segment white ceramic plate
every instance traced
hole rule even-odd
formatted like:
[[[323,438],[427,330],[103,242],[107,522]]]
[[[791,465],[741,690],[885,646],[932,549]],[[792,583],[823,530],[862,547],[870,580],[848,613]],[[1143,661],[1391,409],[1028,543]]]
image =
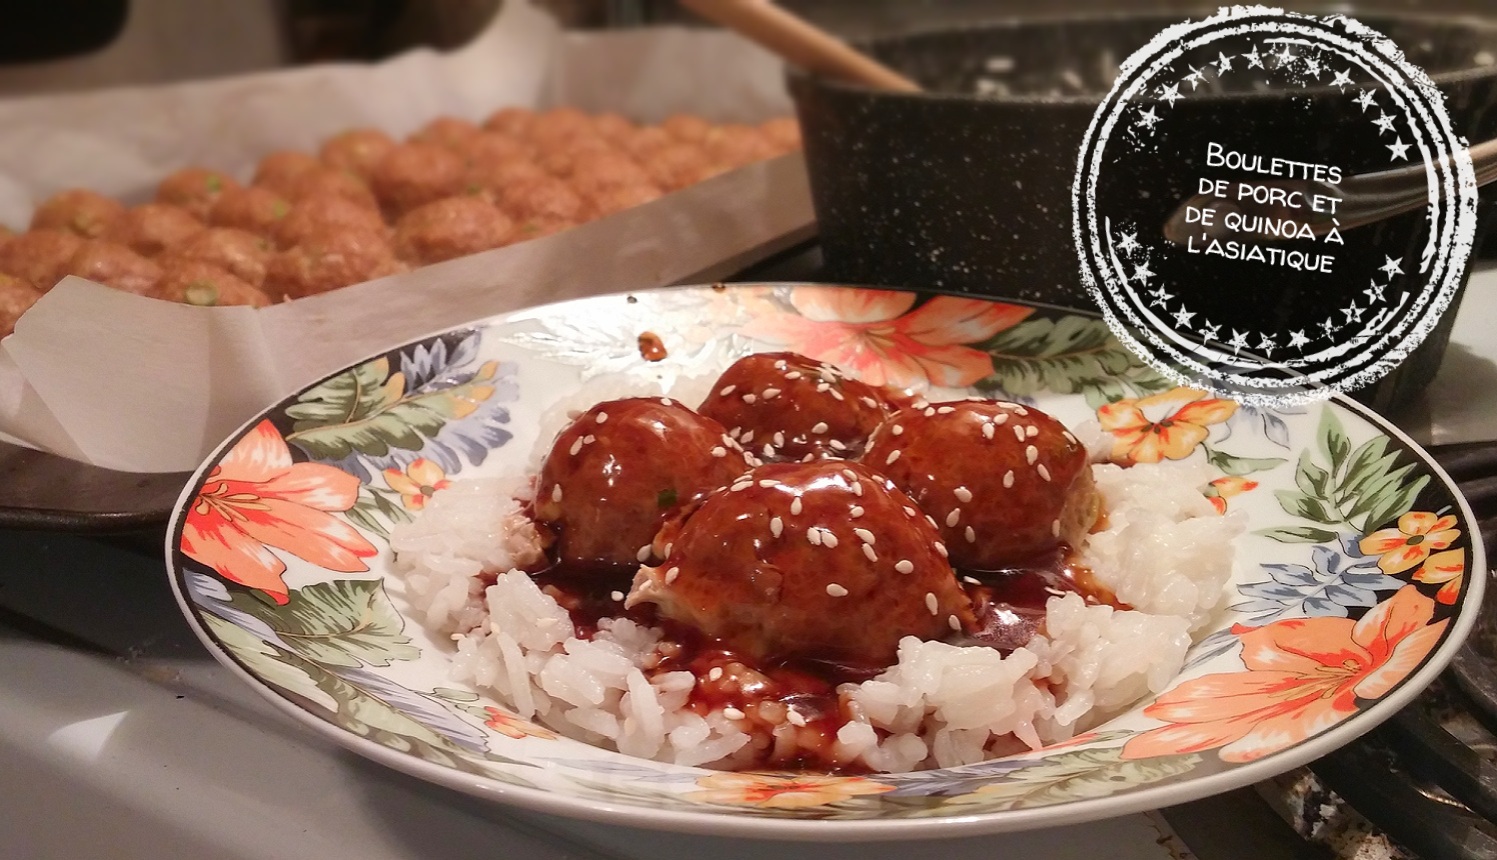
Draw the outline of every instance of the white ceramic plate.
[[[1346,400],[1287,412],[1250,409],[1160,380],[1115,343],[1100,320],[1064,311],[972,299],[805,285],[682,288],[582,300],[513,313],[399,347],[309,387],[248,424],[201,467],[178,504],[166,548],[174,587],[185,613],[213,654],[288,713],[350,749],[405,772],[475,795],[549,812],[640,826],[729,835],[832,840],[926,838],[1059,825],[1175,804],[1253,782],[1316,758],[1378,724],[1434,680],[1475,621],[1486,562],[1468,507],[1429,457],[1395,429]],[[1139,460],[1203,458],[1222,476],[1203,489],[1219,508],[1245,512],[1251,531],[1240,540],[1232,609],[1191,651],[1184,671],[1168,690],[1071,742],[977,765],[894,776],[725,774],[640,760],[555,736],[450,680],[451,647],[404,617],[384,537],[446,479],[511,473],[528,461],[541,412],[598,373],[641,373],[664,381],[714,372],[744,353],[784,348],[828,360],[874,383],[940,384],[1032,403],[1073,425],[1094,418]],[[657,362],[641,358],[640,334],[654,333],[669,355]]]

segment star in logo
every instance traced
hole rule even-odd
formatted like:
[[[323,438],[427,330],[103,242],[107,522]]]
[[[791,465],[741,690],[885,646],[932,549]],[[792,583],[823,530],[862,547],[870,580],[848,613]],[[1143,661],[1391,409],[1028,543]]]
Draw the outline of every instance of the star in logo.
[[[1292,52],[1288,42],[1281,45],[1281,51],[1273,55],[1277,61],[1277,68],[1284,68],[1291,64],[1297,57]]]
[[[1136,267],[1133,278],[1143,284],[1147,284],[1148,280],[1155,275],[1148,267],[1147,262]]]
[[[1262,57],[1259,53],[1256,44],[1250,53],[1240,55],[1247,60],[1250,68],[1264,69]]]
[[[1128,232],[1120,235],[1118,242],[1118,249],[1126,255],[1130,255],[1141,246],[1137,239],[1136,232]]]
[[[1345,88],[1352,85],[1351,73],[1349,69],[1335,73],[1329,85],[1337,87],[1344,92]]]
[[[1204,319],[1198,331],[1202,338],[1208,341],[1216,341],[1219,335],[1220,326],[1209,322]]]
[[[1394,144],[1386,146],[1390,151],[1390,161],[1394,161],[1402,159],[1406,161],[1408,157],[1407,152],[1411,144],[1402,143],[1401,138],[1396,138]]]
[[[1307,73],[1313,78],[1317,79],[1323,70],[1320,60],[1312,57],[1307,57],[1304,62]]]
[[[1342,311],[1345,315],[1347,324],[1354,321],[1360,322],[1364,309],[1354,303],[1347,308],[1343,308]]]
[[[1402,258],[1394,258],[1385,256],[1385,265],[1379,269],[1391,279],[1396,275],[1405,274],[1401,268]]]
[[[1165,308],[1168,301],[1174,298],[1173,294],[1168,294],[1162,286],[1147,294],[1151,297],[1150,306],[1153,307]]]
[[[1231,71],[1232,67],[1231,58],[1227,57],[1224,53],[1219,52],[1218,61],[1215,63],[1220,73]]]
[[[1385,113],[1380,112],[1380,117],[1373,122],[1378,126],[1380,134],[1394,131],[1394,125],[1396,118]]]
[[[1234,352],[1238,352],[1249,347],[1248,343],[1249,333],[1241,332],[1233,329],[1233,336],[1227,341],[1227,345],[1233,348]]]
[[[1135,126],[1141,126],[1151,130],[1160,120],[1152,106],[1141,112]]]
[[[1182,329],[1188,328],[1190,321],[1196,314],[1189,311],[1182,306],[1180,310],[1174,313],[1173,316],[1177,326]]]
[[[1204,82],[1204,77],[1202,71],[1195,67],[1191,66],[1191,74],[1187,75],[1185,80],[1190,83],[1193,91],[1197,89],[1200,84]]]
[[[1159,89],[1159,97],[1173,107],[1176,101],[1184,97],[1179,90],[1179,84],[1170,84]]]
[[[1327,319],[1322,321],[1319,325],[1323,331],[1325,337],[1329,339],[1334,331],[1338,329],[1340,326],[1334,322],[1333,318],[1328,317]]]
[[[1369,305],[1374,304],[1383,300],[1383,295],[1386,285],[1379,285],[1373,280],[1368,288],[1364,289],[1364,293],[1369,299]]]
[[[1356,102],[1361,108],[1364,113],[1371,107],[1376,105],[1376,94],[1374,90],[1361,90]]]
[[[1291,333],[1287,347],[1293,349],[1302,347],[1309,343],[1309,338],[1307,338],[1302,330]]]
[[[1257,349],[1266,355],[1271,353],[1278,346],[1276,342],[1266,334],[1260,333],[1260,340]]]

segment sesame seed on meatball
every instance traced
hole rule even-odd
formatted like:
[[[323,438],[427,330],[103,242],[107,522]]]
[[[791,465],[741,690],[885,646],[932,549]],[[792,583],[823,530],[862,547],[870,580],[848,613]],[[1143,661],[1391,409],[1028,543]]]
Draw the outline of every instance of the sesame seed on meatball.
[[[268,237],[273,235],[278,225],[290,212],[290,204],[288,200],[268,188],[253,186],[225,190],[209,212],[208,223],[213,226],[235,228]]]
[[[73,233],[49,229],[27,231],[0,246],[0,272],[11,275],[28,283],[41,292],[49,291],[66,273],[70,260],[85,241]]]
[[[395,225],[394,250],[399,258],[415,266],[425,265],[497,248],[513,240],[514,226],[510,218],[492,204],[481,198],[470,196],[458,196],[435,201],[407,212]]]
[[[200,167],[191,167],[171,173],[158,184],[155,198],[156,202],[180,206],[199,220],[206,220],[213,205],[225,190],[239,187],[239,183],[230,176],[222,172]]]
[[[73,233],[83,238],[99,238],[124,214],[125,206],[114,199],[86,189],[75,188],[58,192],[41,203],[34,212],[30,225],[31,229],[53,229]]]
[[[151,295],[165,300],[199,306],[223,306],[240,305],[254,307],[264,307],[270,303],[267,294],[220,267],[199,261],[183,260],[167,264]]]
[[[179,246],[194,237],[204,229],[205,225],[180,206],[159,203],[148,203],[129,208],[101,238],[126,245],[139,254],[152,257]]]
[[[375,166],[396,144],[385,132],[374,128],[355,128],[326,139],[319,150],[319,157],[326,166],[353,174],[367,182]]]
[[[447,148],[431,143],[409,142],[395,146],[377,165],[371,177],[371,186],[384,209],[393,217],[430,202],[461,193],[464,187],[467,169],[464,159]]]

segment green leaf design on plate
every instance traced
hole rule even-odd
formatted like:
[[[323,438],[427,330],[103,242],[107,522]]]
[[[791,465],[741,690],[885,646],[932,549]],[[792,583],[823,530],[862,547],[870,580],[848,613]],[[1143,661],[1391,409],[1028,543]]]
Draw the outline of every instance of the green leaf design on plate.
[[[1286,513],[1325,525],[1346,526],[1365,534],[1410,510],[1417,496],[1432,479],[1429,475],[1415,475],[1418,464],[1413,462],[1398,466],[1399,450],[1389,451],[1389,437],[1378,435],[1354,449],[1342,423],[1329,406],[1322,410],[1314,451],[1306,449],[1299,458],[1295,477],[1297,490],[1280,490],[1275,493]],[[1292,543],[1295,529],[1271,529],[1257,533]],[[1326,541],[1335,536],[1322,529],[1307,529],[1306,534],[1327,534]]]
[[[355,503],[345,514],[353,523],[368,531],[388,540],[391,528],[395,525],[411,522],[413,517],[398,500],[398,493],[371,485],[365,484],[360,486]]]
[[[391,373],[388,360],[383,358],[365,363],[302,394],[296,403],[286,408],[286,414],[296,422],[286,438],[316,459],[340,460],[355,452],[382,458],[393,449],[418,451],[449,422],[472,413],[477,404],[493,396],[498,362],[487,361],[465,382],[429,390],[406,393],[406,380],[402,372]]]
[[[336,707],[336,701],[319,687],[314,679],[303,669],[286,661],[281,650],[237,626],[211,613],[203,613],[199,616],[217,641],[258,678],[325,709],[332,710]]]
[[[324,665],[344,667],[387,666],[394,662],[419,658],[420,653],[403,633],[403,620],[391,604],[381,581],[348,579],[313,584],[291,591],[286,606],[274,606],[246,592],[237,592],[232,599],[233,605],[255,617],[276,632],[288,646],[304,658]]]
[[[993,355],[994,375],[978,383],[978,389],[1000,389],[1014,396],[1030,396],[1043,391],[1084,395],[1089,406],[1094,408],[1127,396],[1139,396],[1169,389],[1174,384],[1147,367],[1113,338],[1106,324],[1101,320],[1068,315],[1057,318],[1033,318],[999,333],[978,347]]]
[[[1337,532],[1306,526],[1272,528],[1255,531],[1255,533],[1283,543],[1325,543],[1337,539]]]
[[[1224,474],[1232,476],[1243,476],[1272,469],[1288,461],[1284,458],[1253,458],[1236,456],[1207,445],[1203,445],[1209,463]]]
[[[1121,760],[1121,748],[1075,750],[1046,759],[1039,763],[1010,773],[1005,781],[988,784],[960,800],[964,803],[981,804],[984,808],[1007,809],[1045,806],[1068,801],[1114,795],[1125,789],[1167,780],[1188,773],[1202,761],[1202,757],[1194,754],[1135,760]]]

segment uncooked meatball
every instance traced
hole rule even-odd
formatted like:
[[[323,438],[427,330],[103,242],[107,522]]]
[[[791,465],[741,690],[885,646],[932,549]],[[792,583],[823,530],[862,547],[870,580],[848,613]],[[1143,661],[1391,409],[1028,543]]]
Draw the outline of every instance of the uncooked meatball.
[[[710,161],[732,168],[741,167],[779,155],[779,149],[759,130],[748,125],[729,124],[713,128],[701,144]]]
[[[498,195],[498,201],[501,208],[515,220],[522,223],[533,221],[564,220],[575,222],[583,216],[585,202],[564,182],[550,176],[508,184]]]
[[[939,544],[939,536],[904,493],[864,465],[839,461],[762,465],[708,496],[675,531],[668,525],[659,538],[672,544],[662,563],[639,570],[625,607],[652,602],[664,616],[688,625],[738,651],[762,660],[809,658],[880,667],[893,663],[901,637],[937,639],[960,631],[973,621],[971,606]]]
[[[462,196],[444,199],[413,209],[402,216],[395,226],[394,249],[399,258],[415,266],[431,264],[496,248],[509,243],[513,239],[514,225],[510,218],[492,204],[478,197]]]
[[[83,238],[96,238],[102,235],[119,220],[125,211],[124,205],[114,199],[86,189],[76,188],[62,191],[42,202],[35,211],[30,225],[31,229],[54,229],[73,233]]]
[[[533,154],[533,148],[518,138],[498,133],[484,132],[471,142],[466,154],[470,169],[481,169],[485,167],[507,163],[516,160],[529,160]]]
[[[323,164],[336,170],[342,170],[368,181],[376,165],[396,144],[387,134],[376,128],[356,128],[335,135],[324,142],[319,151],[319,157]]]
[[[58,230],[42,229],[29,231],[14,238],[0,246],[0,272],[13,276],[28,283],[41,292],[49,291],[66,273],[70,260],[85,241],[75,234]]]
[[[553,175],[562,178],[570,177],[578,163],[598,154],[615,152],[614,146],[602,138],[594,135],[584,135],[541,149],[535,160],[540,166]]]
[[[782,117],[763,122],[758,129],[776,150],[779,155],[800,149],[802,145],[800,125],[794,117]]]
[[[274,239],[279,248],[288,248],[300,244],[310,237],[332,230],[348,230],[377,233],[384,232],[386,226],[378,211],[353,202],[342,196],[325,195],[305,199],[292,205],[289,213],[275,226]]]
[[[265,293],[220,267],[197,261],[179,261],[166,266],[152,293],[156,298],[198,306],[223,306],[240,305],[262,308],[270,303]]]
[[[465,186],[478,189],[486,193],[495,200],[500,200],[507,190],[515,185],[554,179],[548,172],[523,155],[518,155],[506,160],[472,164],[467,174]]]
[[[645,183],[606,188],[587,198],[588,209],[592,217],[605,217],[658,199],[664,194],[659,188],[651,184]]]
[[[345,199],[375,213],[379,212],[379,204],[368,183],[351,173],[330,168],[322,168],[317,170],[305,172],[297,181],[288,199],[294,204],[313,198],[333,196]]]
[[[274,248],[270,240],[257,234],[235,228],[211,227],[161,257],[162,265],[169,268],[180,262],[192,261],[210,264],[223,269],[253,286],[258,287],[263,284],[270,255]]]
[[[679,144],[678,140],[663,129],[657,126],[651,126],[636,130],[624,141],[619,144],[623,149],[640,161],[646,162],[656,153],[665,148]]]
[[[41,297],[42,293],[25,280],[12,275],[0,274],[0,337],[7,336],[13,332],[17,320]]]
[[[409,142],[435,144],[446,148],[460,155],[466,155],[473,142],[483,133],[475,123],[456,117],[439,117],[429,122],[410,137]]]
[[[1029,562],[1065,543],[1076,545],[1096,521],[1099,503],[1085,449],[1059,421],[1035,408],[1007,402],[964,400],[931,404],[917,402],[893,414],[871,437],[862,461],[885,474],[937,522],[955,567],[990,572]]]
[[[183,244],[204,230],[205,225],[180,206],[160,203],[148,203],[130,208],[104,233],[102,238],[125,245],[141,255],[152,257]]]
[[[661,124],[662,129],[680,141],[691,143],[699,143],[704,140],[712,128],[712,124],[700,117],[688,114],[675,114],[665,119]]]
[[[371,177],[371,185],[385,210],[394,218],[423,204],[461,193],[465,185],[466,165],[461,157],[444,147],[428,143],[404,143],[396,146],[378,163]]]
[[[636,124],[620,114],[611,112],[606,112],[593,117],[593,128],[596,134],[616,145],[621,145],[631,138],[638,128]]]
[[[121,243],[98,240],[86,240],[68,262],[66,273],[91,280],[122,291],[144,296],[151,295],[161,275],[161,266]]]
[[[297,182],[305,173],[316,170],[322,167],[321,163],[311,155],[300,151],[282,150],[268,155],[259,162],[252,180],[253,185],[268,189],[284,197],[289,197],[295,188]]]
[[[572,188],[583,197],[592,196],[611,188],[652,184],[650,177],[636,161],[623,153],[611,150],[580,154],[574,162],[571,177]]]
[[[239,187],[239,183],[225,173],[205,168],[190,167],[169,175],[158,184],[155,198],[156,202],[180,206],[199,220],[206,220],[209,212],[224,191]]]
[[[252,186],[226,190],[209,212],[208,223],[214,226],[236,228],[267,237],[273,236],[278,225],[290,212],[290,203],[282,196],[266,188]]]
[[[338,229],[311,237],[295,247],[273,254],[268,265],[264,290],[273,302],[282,298],[299,298],[370,280],[400,271],[402,267],[395,258],[383,233]]]
[[[483,128],[488,131],[497,132],[520,138],[528,137],[530,128],[534,124],[536,116],[534,112],[529,109],[521,107],[509,107],[497,110],[484,121]]]
[[[633,398],[600,403],[579,416],[558,435],[542,467],[536,487],[535,516],[557,532],[559,559],[572,566],[637,564],[644,560],[660,526],[680,507],[693,504],[744,472],[749,462],[717,422],[701,416],[677,402],[661,398]]]
[[[667,190],[677,190],[691,185],[714,174],[712,162],[699,147],[691,144],[677,143],[659,149],[648,158],[641,162],[657,186]]]
[[[850,378],[833,366],[791,352],[754,354],[738,360],[719,377],[698,411],[726,426],[746,448],[765,459],[856,458],[866,446],[870,435],[895,409],[882,390]]]
[[[567,107],[558,107],[537,114],[528,131],[528,138],[543,152],[563,145],[576,138],[596,136],[591,118],[585,113],[575,108]]]

